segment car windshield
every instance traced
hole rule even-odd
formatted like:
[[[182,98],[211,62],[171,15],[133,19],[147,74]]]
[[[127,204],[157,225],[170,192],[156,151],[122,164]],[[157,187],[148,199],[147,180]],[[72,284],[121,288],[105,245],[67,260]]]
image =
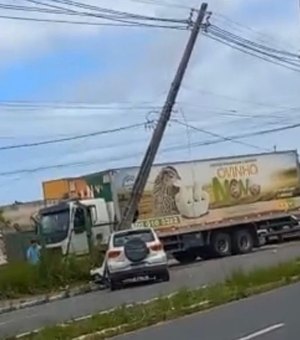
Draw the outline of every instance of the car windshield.
[[[143,241],[147,243],[149,242],[153,242],[155,239],[152,231],[150,230],[137,230],[135,231],[129,231],[121,233],[114,235],[113,244],[114,247],[120,247],[124,246],[126,242],[134,238],[139,238],[143,240]]]
[[[47,214],[41,216],[40,225],[41,231],[43,235],[49,235],[59,233],[65,233],[68,231],[69,223],[69,210],[61,210],[63,211],[59,211]]]

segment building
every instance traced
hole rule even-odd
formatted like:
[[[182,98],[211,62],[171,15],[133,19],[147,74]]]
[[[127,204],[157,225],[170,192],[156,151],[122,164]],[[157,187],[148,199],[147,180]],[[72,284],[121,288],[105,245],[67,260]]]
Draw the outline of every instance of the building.
[[[0,207],[2,213],[4,218],[10,222],[11,229],[30,230],[33,226],[33,222],[31,218],[32,215],[38,212],[42,208],[56,203],[58,202],[54,200],[50,201],[38,200],[40,201],[24,202],[16,202],[10,205]]]

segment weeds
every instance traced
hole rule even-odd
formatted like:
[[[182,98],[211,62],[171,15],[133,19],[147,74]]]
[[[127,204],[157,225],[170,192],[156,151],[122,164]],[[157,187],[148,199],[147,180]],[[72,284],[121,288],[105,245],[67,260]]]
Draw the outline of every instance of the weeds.
[[[77,259],[73,257],[63,258],[60,256],[53,255],[51,256],[42,256],[40,263],[37,265],[31,265],[25,262],[15,263],[11,263],[0,267],[0,299],[8,299],[43,293],[58,290],[64,287],[89,280],[89,276],[90,262],[88,258]]]
[[[169,297],[163,297],[146,304],[139,304],[129,307],[123,306],[111,312],[97,314],[88,319],[45,329],[36,334],[28,335],[25,339],[35,340],[70,339],[75,339],[81,335],[92,334],[86,339],[105,339],[130,331],[156,324],[163,321],[168,320],[216,306],[275,288],[287,284],[292,281],[300,281],[300,262],[298,260],[285,263],[266,269],[257,269],[247,274],[241,271],[237,271],[229,278],[222,283],[207,287],[194,290],[183,289],[177,293]]]

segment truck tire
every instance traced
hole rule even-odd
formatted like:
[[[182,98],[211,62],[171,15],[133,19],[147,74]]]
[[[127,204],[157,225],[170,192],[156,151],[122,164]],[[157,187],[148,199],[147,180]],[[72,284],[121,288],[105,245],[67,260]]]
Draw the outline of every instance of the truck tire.
[[[126,243],[124,247],[125,256],[126,256],[128,260],[135,263],[143,261],[148,255],[149,254],[149,250],[147,247],[146,243],[142,240],[138,238],[134,238],[126,242]]]
[[[238,230],[233,233],[233,239],[232,246],[234,255],[235,254],[246,254],[252,251],[254,245],[254,241],[253,234],[247,229],[241,229],[243,230]]]
[[[211,248],[212,252],[215,257],[223,257],[230,256],[232,251],[232,246],[231,239],[229,234],[224,232],[214,232],[211,239]]]
[[[180,251],[182,252],[177,252],[173,254],[173,256],[177,262],[178,261],[181,264],[186,264],[194,262],[197,258],[197,254],[195,252],[187,251]]]

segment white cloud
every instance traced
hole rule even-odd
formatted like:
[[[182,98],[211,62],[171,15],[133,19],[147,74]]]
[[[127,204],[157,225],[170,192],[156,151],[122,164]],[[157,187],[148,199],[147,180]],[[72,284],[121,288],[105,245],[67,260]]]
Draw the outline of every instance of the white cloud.
[[[293,72],[240,53],[200,36],[185,78],[183,87],[178,98],[188,121],[199,127],[225,135],[230,135],[246,131],[269,128],[275,123],[288,124],[300,120],[297,112],[288,112],[285,121],[273,118],[250,119],[219,115],[231,109],[243,114],[256,115],[270,114],[282,107],[291,107],[300,106],[298,95],[300,82],[298,74]],[[188,36],[187,32],[160,31],[146,32],[149,41],[133,60],[128,60],[128,66],[121,69],[112,70],[104,75],[96,73],[88,74],[75,82],[66,84],[61,99],[97,102],[101,104],[129,101],[134,105],[143,101],[152,101],[156,104],[161,104],[172,80]],[[131,132],[102,137],[91,141],[85,141],[56,146],[52,148],[33,150],[20,161],[7,164],[9,168],[33,167],[39,164],[43,165],[84,160],[103,159],[102,164],[74,169],[62,169],[34,175],[31,180],[35,189],[31,192],[37,193],[40,179],[84,173],[104,167],[118,166],[134,162],[138,158],[145,147],[150,135],[141,129],[135,133]],[[63,111],[45,111],[32,114],[24,113],[14,128],[14,134],[26,140],[33,136],[37,137],[76,134],[128,124],[144,119],[147,110],[134,111]],[[36,57],[51,50],[59,49],[67,40],[79,41],[92,36],[97,37],[102,34],[108,34],[119,39],[121,30],[88,28],[70,26],[26,24],[13,24],[9,26],[3,21],[0,26],[5,24],[8,37],[0,50],[5,54],[19,59]],[[261,4],[261,0],[253,0],[247,3],[247,10],[244,10],[245,0],[216,0],[209,2],[209,8],[215,12],[224,14],[261,32],[266,32],[286,48],[298,45],[300,36],[299,25],[300,16],[274,15],[274,20],[270,10],[268,20],[262,21],[248,10]],[[151,15],[187,15],[186,11],[166,7],[141,5],[131,1],[120,0],[114,3],[114,8]],[[235,153],[250,152],[250,148],[224,142],[220,147],[214,146],[192,150],[195,157]],[[289,133],[285,135],[279,134],[247,141],[250,143],[269,148],[276,144],[283,148],[297,147],[295,139],[288,140]],[[187,146],[186,130],[177,128],[172,123],[163,147],[178,145]],[[240,26],[236,26],[216,15],[217,24],[231,30],[239,28],[238,34],[257,39],[259,35]],[[159,154],[159,160],[190,157],[187,150]],[[128,42],[128,51],[117,39],[113,45],[114,53],[129,58],[131,46]],[[13,115],[0,126],[1,136],[10,135],[10,129],[17,116]],[[205,95],[197,90],[206,90],[240,99],[240,102],[213,95]],[[212,138],[200,133],[192,133],[192,142],[198,142]],[[263,102],[270,103],[270,107],[257,105],[249,102]],[[102,7],[112,7],[111,1],[101,2]],[[135,152],[138,154],[136,158],[124,159]],[[199,6],[199,2],[195,0],[188,3]],[[101,53],[100,48],[95,47],[95,53]],[[6,60],[7,65],[14,60]],[[284,30],[277,29],[284,26]]]

